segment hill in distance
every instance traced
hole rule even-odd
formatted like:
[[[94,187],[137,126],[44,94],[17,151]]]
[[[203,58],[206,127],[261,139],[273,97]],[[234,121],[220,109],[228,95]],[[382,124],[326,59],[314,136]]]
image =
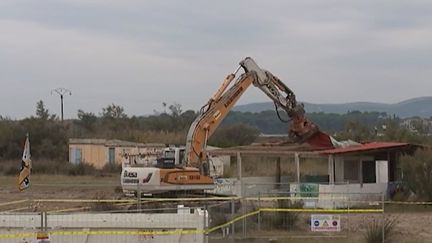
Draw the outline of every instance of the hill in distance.
[[[406,100],[393,104],[370,102],[358,102],[334,104],[316,104],[304,102],[306,113],[312,113],[317,112],[342,114],[350,111],[373,112],[384,112],[390,115],[395,115],[402,118],[412,117],[416,116],[426,118],[432,117],[432,95],[427,97],[420,97]],[[267,110],[273,110],[275,105],[271,102],[263,102],[261,103],[253,103],[235,106],[233,109],[234,111],[249,112],[259,112]]]

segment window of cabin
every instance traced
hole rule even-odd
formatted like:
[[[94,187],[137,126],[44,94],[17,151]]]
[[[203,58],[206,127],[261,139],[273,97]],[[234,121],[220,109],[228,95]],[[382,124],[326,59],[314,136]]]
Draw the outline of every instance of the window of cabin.
[[[373,161],[362,161],[362,169],[363,179],[363,183],[376,183],[376,168],[375,161],[371,160]]]
[[[350,183],[359,183],[359,160],[344,160],[344,181],[346,181]]]

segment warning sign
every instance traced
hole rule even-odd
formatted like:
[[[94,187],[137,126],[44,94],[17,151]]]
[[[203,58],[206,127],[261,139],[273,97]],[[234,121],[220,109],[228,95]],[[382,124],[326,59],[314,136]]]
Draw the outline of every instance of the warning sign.
[[[37,232],[36,237],[36,242],[41,243],[49,243],[50,241],[49,234],[45,232]]]
[[[341,230],[340,221],[340,215],[326,214],[321,214],[319,215],[311,215],[311,231],[320,232],[338,232]]]

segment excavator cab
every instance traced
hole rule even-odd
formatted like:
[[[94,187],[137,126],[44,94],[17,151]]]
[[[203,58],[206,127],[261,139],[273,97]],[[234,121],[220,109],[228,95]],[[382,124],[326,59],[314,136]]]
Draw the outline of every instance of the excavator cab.
[[[185,148],[183,147],[166,147],[168,148],[164,148],[162,152],[160,157],[157,159],[157,163],[156,167],[161,168],[172,168],[181,167],[185,165],[184,161],[185,159]]]

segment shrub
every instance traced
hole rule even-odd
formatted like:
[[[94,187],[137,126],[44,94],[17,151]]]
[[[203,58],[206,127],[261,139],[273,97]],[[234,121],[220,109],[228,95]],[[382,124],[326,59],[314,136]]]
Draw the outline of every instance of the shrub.
[[[388,185],[388,192],[391,200],[396,201],[404,201],[408,200],[412,192],[407,184],[408,183],[400,182],[389,182]]]
[[[401,161],[402,168],[404,172],[404,179],[412,191],[417,195],[418,199],[423,200],[432,201],[432,149],[421,149],[417,150],[413,156],[402,156]]]
[[[33,161],[32,166],[32,173],[37,174],[66,174],[69,169],[72,165],[69,163],[65,161],[48,160],[44,160],[42,161]]]
[[[383,224],[384,222],[384,242],[386,243],[390,243],[392,239],[392,237],[395,231],[394,231],[396,223],[396,219],[394,218],[386,218],[383,223],[381,219],[375,219],[372,223],[367,226],[367,229],[365,235],[365,242],[368,243],[380,243],[382,242]]]
[[[20,166],[16,165],[8,165],[10,166],[6,166],[4,172],[3,171],[4,175],[12,176],[15,175],[17,176],[18,175],[20,170]]]
[[[112,173],[119,173],[122,171],[122,167],[121,164],[109,163],[107,163],[102,169],[101,171],[103,172]]]
[[[118,210],[118,208],[114,203],[110,202],[94,202],[96,203],[92,203],[91,206],[90,210],[93,211],[107,211]],[[104,193],[96,193],[95,198],[97,200],[102,200],[106,199],[106,197]]]
[[[267,224],[269,226],[272,228],[279,229],[284,229],[289,230],[294,228],[299,220],[299,213],[295,212],[263,212],[262,214],[261,212],[261,217],[262,221],[270,221],[270,224]],[[278,200],[277,204],[277,208],[302,208],[304,204],[300,201],[282,200]],[[266,224],[260,224],[265,226]]]
[[[275,224],[277,228],[288,229],[292,229],[295,225],[296,223],[299,219],[299,213],[295,212],[279,212],[276,217],[276,221],[278,221],[279,222]],[[278,205],[279,208],[301,208],[303,207],[303,203],[299,201],[294,202],[290,200],[279,200]]]
[[[3,161],[0,161],[0,175],[18,175],[19,171],[20,171],[21,161],[18,161],[7,160]]]
[[[123,190],[121,186],[116,186],[114,189],[114,193],[119,194],[123,194]]]
[[[238,123],[231,125],[220,128],[216,130],[213,136],[209,139],[209,144],[220,147],[226,147],[246,145],[250,144],[255,141],[259,134],[259,130],[257,128],[241,123]]]
[[[95,174],[96,170],[96,169],[93,165],[86,163],[78,163],[80,164],[72,165],[71,166],[68,171],[68,175],[76,176],[79,175],[90,175]]]

